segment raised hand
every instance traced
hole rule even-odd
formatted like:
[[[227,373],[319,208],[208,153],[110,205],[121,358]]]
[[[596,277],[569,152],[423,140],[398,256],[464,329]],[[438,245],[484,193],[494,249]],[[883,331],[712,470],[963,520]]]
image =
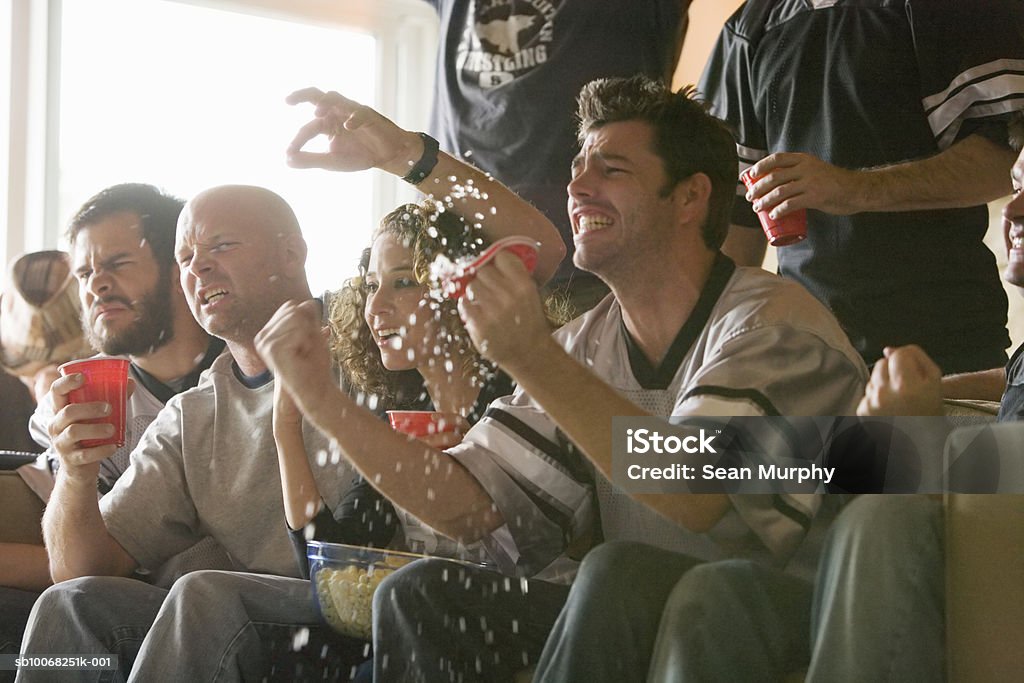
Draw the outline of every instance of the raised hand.
[[[373,109],[349,99],[334,91],[324,92],[316,88],[306,88],[289,94],[286,100],[289,104],[311,103],[315,105],[314,118],[300,128],[287,150],[287,163],[294,168],[316,168],[347,172],[378,168],[400,176],[406,175],[413,164],[423,153],[423,142],[417,134],[404,130]],[[302,149],[307,143],[320,135],[328,136],[329,147],[327,152],[310,152]]]

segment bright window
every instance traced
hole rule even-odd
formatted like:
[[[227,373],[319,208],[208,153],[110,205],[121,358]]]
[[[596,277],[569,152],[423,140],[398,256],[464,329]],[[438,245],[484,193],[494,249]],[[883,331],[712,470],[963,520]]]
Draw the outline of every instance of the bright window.
[[[298,171],[285,167],[284,151],[296,129],[311,116],[310,106],[290,107],[283,100],[290,91],[310,85],[338,90],[359,101],[378,106],[375,85],[378,72],[378,40],[371,34],[218,10],[166,0],[93,0],[63,2],[59,134],[58,215],[61,227],[84,200],[106,186],[121,182],[148,182],[185,198],[217,184],[240,183],[264,186],[282,195],[295,209],[311,249],[308,266],[313,293],[338,286],[352,271],[375,220],[373,175],[369,173],[344,174],[315,170]]]

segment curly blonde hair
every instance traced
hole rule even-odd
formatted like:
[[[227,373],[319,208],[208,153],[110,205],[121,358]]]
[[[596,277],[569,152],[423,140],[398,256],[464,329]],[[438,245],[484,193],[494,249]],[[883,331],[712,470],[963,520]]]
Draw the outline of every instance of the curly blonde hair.
[[[332,352],[349,386],[393,407],[414,403],[422,397],[422,380],[417,370],[391,372],[384,367],[379,348],[373,339],[364,317],[367,295],[365,279],[371,249],[364,249],[358,276],[350,279],[334,296],[329,307],[328,316],[332,334]],[[371,243],[383,235],[393,235],[412,251],[414,273],[417,281],[425,287],[437,286],[431,280],[431,265],[439,254],[453,260],[479,253],[487,246],[479,230],[460,216],[431,201],[420,204],[403,204],[385,216],[371,238]],[[439,354],[460,365],[475,382],[482,382],[493,370],[493,366],[477,353],[459,316],[455,302],[446,299],[432,303],[439,323],[438,338]]]

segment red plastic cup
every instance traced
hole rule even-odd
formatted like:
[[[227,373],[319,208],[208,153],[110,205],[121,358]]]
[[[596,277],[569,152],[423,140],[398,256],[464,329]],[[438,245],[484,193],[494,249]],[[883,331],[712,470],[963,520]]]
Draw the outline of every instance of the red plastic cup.
[[[431,411],[407,411],[393,410],[387,412],[389,422],[394,430],[416,438],[420,438],[434,434],[452,432],[456,431],[457,425],[454,420],[446,419],[443,413]]]
[[[83,421],[87,423],[106,423],[114,425],[114,435],[104,439],[88,439],[80,442],[80,446],[86,448],[110,444],[124,446],[126,417],[128,360],[119,358],[95,358],[68,362],[57,368],[62,376],[81,372],[83,376],[83,385],[68,394],[69,403],[106,402],[112,407],[109,416]]]
[[[768,211],[757,211],[761,225],[770,245],[774,247],[782,247],[794,244],[806,238],[807,234],[807,214],[806,209],[800,209],[784,216],[777,220],[770,218]],[[740,177],[748,189],[759,179],[752,176],[748,170],[742,173]]]
[[[455,264],[450,272],[442,274],[442,294],[447,298],[457,300],[464,295],[466,286],[474,279],[477,271],[488,263],[501,251],[506,250],[516,256],[522,261],[528,272],[532,274],[536,267],[538,256],[539,245],[536,241],[526,238],[513,236],[499,240],[486,249],[477,258]]]

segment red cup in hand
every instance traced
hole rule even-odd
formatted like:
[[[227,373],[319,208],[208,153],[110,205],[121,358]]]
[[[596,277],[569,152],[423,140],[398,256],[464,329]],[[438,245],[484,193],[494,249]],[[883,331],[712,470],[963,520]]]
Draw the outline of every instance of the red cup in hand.
[[[83,375],[83,383],[79,388],[68,392],[68,403],[107,402],[112,410],[108,416],[83,421],[87,423],[106,423],[114,426],[114,435],[104,439],[91,439],[80,441],[80,447],[87,448],[110,444],[123,446],[125,442],[126,410],[129,360],[120,358],[95,358],[68,362],[57,368],[62,376],[78,373]]]
[[[494,243],[473,260],[466,259],[451,265],[446,272],[439,273],[442,285],[441,292],[447,298],[457,300],[464,295],[466,286],[474,279],[477,271],[488,263],[501,251],[506,250],[516,256],[522,261],[528,272],[532,274],[537,264],[539,246],[536,241],[522,237],[513,236],[501,239]]]
[[[774,247],[782,247],[794,244],[806,238],[807,234],[807,214],[806,209],[799,209],[782,217],[777,220],[770,217],[769,212],[765,210],[757,212],[761,225],[770,245]],[[742,173],[740,177],[748,189],[760,179],[752,176],[748,170]]]
[[[435,434],[457,431],[458,425],[455,420],[447,419],[444,413],[432,411],[410,411],[392,410],[387,412],[389,422],[394,430],[416,438],[420,438]]]

